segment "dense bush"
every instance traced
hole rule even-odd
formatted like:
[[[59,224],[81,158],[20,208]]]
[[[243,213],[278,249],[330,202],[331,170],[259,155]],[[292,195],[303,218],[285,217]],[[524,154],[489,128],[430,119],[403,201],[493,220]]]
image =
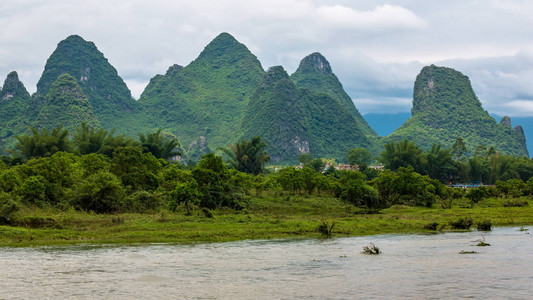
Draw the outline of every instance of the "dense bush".
[[[373,182],[379,193],[380,198],[384,200],[389,205],[403,204],[407,205],[426,206],[430,207],[439,199],[450,197],[449,188],[445,186],[437,180],[431,179],[427,176],[423,176],[415,172],[412,167],[405,168],[401,167],[395,172],[386,170],[378,175],[378,176]]]
[[[93,211],[97,213],[111,213],[123,209],[124,203],[124,189],[119,178],[113,174],[108,172],[100,172],[90,176],[76,184],[71,194],[72,204],[77,208],[88,211]]]
[[[16,212],[20,209],[20,205],[18,201],[11,195],[6,193],[0,192],[0,225],[5,224],[10,224]]]
[[[338,187],[339,191],[339,197],[355,205],[370,208],[379,208],[384,206],[384,204],[380,199],[378,192],[371,186],[367,184],[365,175],[359,172],[344,171],[340,173],[339,183]]]
[[[477,225],[477,230],[480,231],[491,231],[492,229],[492,222],[490,220],[486,219],[487,220],[480,221]]]

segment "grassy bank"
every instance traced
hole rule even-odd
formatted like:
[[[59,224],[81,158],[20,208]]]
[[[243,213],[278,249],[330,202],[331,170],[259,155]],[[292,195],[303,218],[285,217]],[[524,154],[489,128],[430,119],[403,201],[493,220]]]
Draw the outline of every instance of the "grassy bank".
[[[346,203],[336,198],[326,197],[291,195],[267,195],[263,197],[252,197],[247,208],[241,211],[226,209],[208,211],[194,210],[190,216],[185,215],[185,210],[174,213],[167,211],[139,214],[125,214],[103,215],[86,213],[72,210],[67,212],[50,209],[29,209],[21,211],[15,226],[0,226],[0,246],[22,247],[29,246],[91,244],[177,243],[218,242],[251,239],[290,238],[296,237],[319,238],[323,236],[317,228],[323,222],[334,223],[333,236],[354,236],[393,233],[408,233],[431,232],[424,226],[437,221],[439,229],[444,231],[453,230],[449,223],[460,218],[471,218],[473,222],[472,230],[482,220],[490,220],[493,226],[523,226],[533,224],[533,205],[522,207],[503,207],[504,199],[487,199],[470,208],[466,201],[456,203],[451,209],[399,206],[394,206],[374,214],[367,214],[361,209]]]

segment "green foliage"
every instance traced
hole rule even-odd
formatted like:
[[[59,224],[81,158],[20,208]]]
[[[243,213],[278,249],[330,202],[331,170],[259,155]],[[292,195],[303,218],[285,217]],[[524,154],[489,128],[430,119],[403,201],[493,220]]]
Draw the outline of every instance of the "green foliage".
[[[242,209],[241,197],[242,187],[235,181],[231,180],[231,173],[228,168],[223,162],[222,158],[211,153],[203,156],[196,167],[193,169],[192,174],[194,179],[198,185],[198,190],[201,195],[200,206],[212,209],[218,207],[228,207],[238,209]]]
[[[437,222],[433,222],[426,224],[424,227],[424,229],[430,230],[432,231],[436,231],[438,229],[439,223]]]
[[[462,152],[471,157],[477,145],[492,145],[507,155],[529,156],[525,143],[525,139],[522,133],[498,123],[483,109],[480,102],[474,92],[468,77],[453,69],[431,65],[423,68],[417,77],[414,85],[412,117],[393,133],[384,140],[388,142],[407,139],[414,142],[423,149],[430,149],[433,144],[441,144],[445,147],[452,147],[460,136],[467,151],[459,143],[455,149],[454,156],[460,158]]]
[[[0,193],[0,225],[9,224],[11,223],[17,211],[19,211],[21,206],[14,196],[7,193],[1,192]]]
[[[162,129],[160,129],[155,132],[146,135],[140,134],[139,137],[140,143],[144,153],[150,152],[155,158],[169,159],[173,157],[183,155],[177,149],[181,147],[181,146],[177,138],[169,138],[165,137],[162,133]]]
[[[91,128],[84,122],[78,128],[76,133],[73,138],[73,142],[79,153],[83,155],[84,154],[94,153],[103,154],[111,158],[113,153],[118,147],[134,146],[135,141],[129,138],[124,135],[114,136],[114,130],[110,132],[102,128],[97,129]]]
[[[379,159],[383,164],[386,168],[394,171],[401,167],[408,167],[410,166],[416,170],[420,170],[422,165],[422,156],[423,158],[422,150],[417,147],[414,143],[407,140],[404,140],[398,143],[392,142],[385,144],[385,150],[380,153]]]
[[[401,166],[395,173],[388,170],[380,173],[374,181],[374,185],[378,190],[380,196],[388,205],[403,204],[420,206],[423,205],[429,207],[438,200],[448,198],[449,196],[448,188],[438,181],[416,173],[412,167],[405,168]]]
[[[108,172],[100,172],[90,176],[76,184],[71,193],[71,199],[72,203],[76,208],[88,211],[93,211],[97,213],[112,213],[122,209],[124,205],[124,189],[120,180],[117,176]]]
[[[303,181],[302,174],[297,170],[293,167],[288,167],[279,171],[276,177],[277,183],[281,186],[283,190],[288,191],[295,193],[303,188]]]
[[[263,172],[264,165],[270,160],[270,156],[264,150],[267,146],[265,142],[261,140],[261,137],[257,136],[248,141],[244,140],[228,147],[229,149],[224,148],[220,149],[230,158],[228,162],[229,166],[241,172],[250,173],[256,175]]]
[[[19,189],[18,188],[22,185],[22,182],[19,175],[15,170],[11,169],[3,169],[5,170],[0,169],[0,192],[10,193],[15,192]]]
[[[446,182],[452,174],[457,174],[457,169],[452,158],[452,155],[449,149],[441,149],[441,145],[436,145],[434,144],[431,149],[431,150],[426,153],[424,158],[423,165],[424,173],[431,177],[431,178]]]
[[[482,188],[471,188],[466,195],[466,197],[472,201],[472,203],[477,203],[482,200],[486,198],[488,196],[486,190]]]
[[[71,145],[68,136],[68,131],[61,126],[54,128],[51,132],[44,128],[42,128],[40,132],[34,127],[30,127],[30,135],[26,135],[16,136],[18,143],[15,145],[20,154],[27,159],[34,157],[48,157],[59,151],[70,151]]]
[[[93,174],[100,172],[106,172],[110,170],[111,164],[110,159],[102,154],[91,153],[86,155],[82,155],[79,159],[79,165],[83,171],[83,177],[87,177]]]
[[[349,150],[347,154],[347,159],[348,163],[352,166],[358,165],[360,171],[364,171],[370,164],[373,160],[373,157],[370,151],[364,148],[356,148]]]
[[[360,172],[346,171],[342,171],[340,174],[338,190],[340,198],[354,205],[373,209],[381,208],[385,205],[381,200],[377,191],[365,182],[366,176]]]
[[[149,191],[154,190],[159,186],[159,180],[157,174],[161,167],[161,162],[150,153],[143,153],[139,147],[120,147],[114,151],[111,167],[111,172],[120,178],[120,179],[124,185],[134,191],[145,190]]]
[[[194,205],[198,205],[202,196],[198,189],[198,183],[193,179],[183,183],[177,183],[174,189],[171,193],[171,200],[169,206],[172,211],[176,211],[179,205],[184,204],[187,211],[187,215],[190,215],[191,210]]]
[[[23,198],[27,203],[34,204],[39,206],[43,206],[45,202],[46,198],[46,187],[45,183],[46,181],[43,176],[31,176],[25,180],[20,191],[20,193]]]

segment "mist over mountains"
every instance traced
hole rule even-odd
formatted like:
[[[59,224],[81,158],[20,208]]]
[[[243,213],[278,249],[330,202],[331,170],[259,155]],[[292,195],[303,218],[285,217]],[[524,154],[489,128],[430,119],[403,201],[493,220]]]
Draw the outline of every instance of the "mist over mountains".
[[[195,159],[212,150],[259,135],[266,141],[273,163],[294,163],[301,153],[310,153],[317,157],[334,158],[343,162],[348,149],[363,147],[375,154],[380,152],[384,143],[409,139],[425,150],[435,143],[450,147],[458,137],[462,137],[470,154],[480,144],[492,146],[506,154],[528,156],[524,132],[521,126],[511,128],[508,121],[497,123],[482,107],[473,90],[468,77],[453,69],[431,65],[422,69],[414,84],[412,117],[400,125],[393,119],[380,121],[381,125],[373,129],[361,115],[335,75],[327,59],[319,53],[313,53],[303,58],[297,70],[289,76],[282,66],[274,66],[265,70],[255,55],[245,46],[228,33],[221,33],[206,46],[196,59],[186,66],[172,65],[165,74],[155,75],[146,87],[139,100],[135,101],[125,83],[94,43],[86,41],[80,36],[73,35],[60,42],[46,63],[35,94],[30,96],[15,72],[9,74],[0,91],[0,146],[4,149],[14,145],[14,136],[26,133],[28,125],[50,129],[62,125],[72,131],[83,122],[92,127],[101,127],[131,136],[160,129],[179,138],[186,156]],[[389,135],[381,138],[375,131],[382,132],[383,124],[394,124],[399,127]]]

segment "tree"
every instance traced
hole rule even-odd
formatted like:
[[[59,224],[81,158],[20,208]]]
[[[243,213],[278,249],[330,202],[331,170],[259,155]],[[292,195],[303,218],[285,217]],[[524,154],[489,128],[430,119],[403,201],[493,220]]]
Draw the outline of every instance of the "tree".
[[[136,142],[130,138],[129,138],[124,135],[114,136],[114,130],[110,132],[102,128],[97,129],[88,127],[86,123],[82,123],[73,138],[75,147],[76,147],[78,152],[83,155],[93,153],[103,154],[111,158],[115,149],[119,147],[133,146]]]
[[[88,177],[82,181],[78,182],[72,192],[71,197],[73,203],[76,208],[88,211],[93,211],[97,213],[111,213],[121,209],[123,204],[124,189],[119,178],[113,174],[106,172],[99,172]]]
[[[363,148],[355,148],[348,151],[347,158],[348,163],[352,166],[358,165],[361,172],[363,172],[369,165],[372,162],[373,158],[372,154],[367,149]]]
[[[457,171],[449,149],[442,149],[441,145],[433,144],[432,148],[429,152],[425,153],[425,158],[424,162],[425,166],[425,173],[430,177],[442,181],[446,181],[449,177],[449,176]]]
[[[453,157],[454,161],[461,161],[463,158],[467,150],[463,140],[462,137],[458,137],[452,147],[451,154]]]
[[[71,145],[68,136],[69,132],[61,126],[54,128],[51,132],[44,128],[39,132],[35,127],[29,126],[30,135],[15,136],[18,142],[15,146],[22,156],[28,159],[34,157],[48,157],[59,151],[71,151]]]
[[[384,165],[388,169],[393,170],[393,171],[401,167],[405,167],[412,166],[416,170],[420,170],[422,157],[423,157],[422,150],[419,149],[414,143],[407,140],[402,141],[397,143],[393,142],[385,144],[385,149],[382,153],[381,151],[379,159]]]
[[[149,152],[157,158],[168,159],[176,156],[180,156],[183,154],[177,150],[181,146],[177,138],[165,136],[162,132],[162,129],[158,129],[156,132],[145,135],[143,134],[139,134],[139,138],[141,145],[141,147],[145,153]]]
[[[159,180],[157,176],[158,172],[161,167],[161,162],[150,153],[142,153],[141,148],[129,146],[117,148],[114,152],[110,171],[120,178],[124,185],[135,191],[142,190],[155,190],[159,185]]]
[[[254,174],[255,175],[262,173],[264,166],[270,159],[270,157],[265,150],[267,146],[265,142],[261,140],[261,137],[257,136],[248,141],[246,140],[242,140],[234,145],[230,145],[229,149],[221,148],[221,149],[229,158],[228,162],[229,166],[241,172]]]
[[[177,183],[175,187],[171,193],[170,193],[172,201],[170,203],[170,209],[175,212],[179,204],[183,204],[185,205],[187,213],[185,214],[189,215],[193,205],[197,205],[201,196],[200,192],[198,190],[198,186],[197,182],[193,179],[189,180],[189,181],[181,183]]]
[[[209,208],[224,207],[228,207],[238,209],[242,208],[240,201],[240,196],[242,189],[238,182],[231,180],[231,173],[227,166],[224,163],[221,157],[214,155],[214,153],[208,153],[210,154],[203,155],[197,166],[193,169],[192,173],[193,179],[198,183],[198,190],[201,195],[200,202],[200,206]]]

